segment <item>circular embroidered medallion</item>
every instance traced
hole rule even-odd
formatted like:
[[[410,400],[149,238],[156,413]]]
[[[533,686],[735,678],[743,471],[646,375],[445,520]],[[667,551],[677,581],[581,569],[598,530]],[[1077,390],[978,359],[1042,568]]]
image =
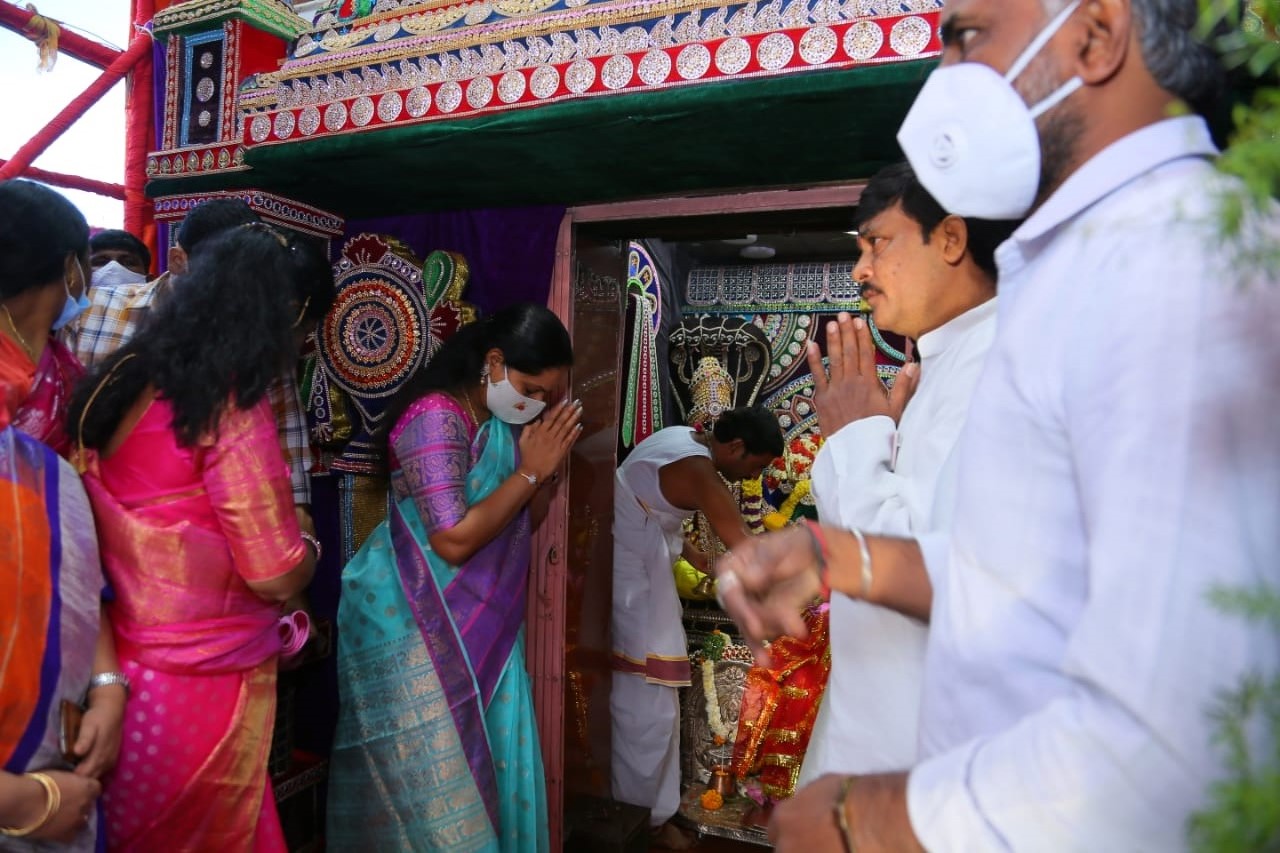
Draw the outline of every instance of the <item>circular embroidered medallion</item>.
[[[215,85],[213,80],[207,76],[199,80],[196,86],[196,97],[202,103],[207,102],[212,98],[215,90]]]
[[[285,110],[276,114],[274,122],[274,134],[279,139],[287,139],[293,132],[296,125],[296,121],[293,113],[289,110]]]
[[[720,44],[715,53],[715,63],[718,70],[723,74],[732,75],[738,74],[749,64],[751,57],[751,47],[743,38],[734,37],[726,40]]]
[[[367,96],[361,96],[353,102],[350,112],[352,122],[357,126],[363,127],[370,123],[375,113],[375,109],[372,99]]]
[[[200,127],[207,127],[211,124],[213,116],[211,112],[207,110],[202,110],[197,116],[197,122]]]
[[[799,52],[803,60],[810,65],[819,65],[827,63],[834,55],[838,46],[838,39],[834,31],[827,27],[814,27],[805,33],[801,38],[799,44]]]
[[[385,123],[390,123],[395,121],[401,114],[403,107],[403,100],[401,95],[397,92],[388,92],[382,96],[378,104],[377,110],[377,114],[380,120]]]
[[[487,76],[479,76],[473,78],[468,84],[466,90],[466,99],[469,106],[473,109],[481,109],[488,105],[493,97],[495,88],[491,78]]]
[[[335,102],[329,104],[325,109],[323,114],[324,126],[329,132],[336,132],[342,129],[347,120],[347,108],[342,102]]]
[[[272,126],[271,120],[266,113],[259,113],[254,116],[250,123],[250,137],[255,143],[259,143],[265,140],[270,134]]]
[[[211,51],[203,51],[199,58],[199,64],[202,69],[207,69],[211,68],[214,62],[214,58]]]
[[[692,80],[702,78],[707,72],[711,63],[711,55],[709,49],[701,44],[690,44],[682,49],[676,61],[676,67],[680,77],[686,80]]]
[[[759,44],[757,48],[757,58],[761,67],[767,70],[778,70],[786,66],[791,60],[794,55],[795,49],[794,43],[790,37],[782,33],[775,32],[765,37]]]
[[[638,72],[641,79],[646,85],[654,86],[665,82],[670,74],[672,63],[670,56],[666,51],[659,49],[652,49],[647,52],[640,62]]]
[[[406,101],[406,110],[411,117],[416,118],[420,117],[430,110],[431,102],[431,95],[429,90],[424,86],[417,86],[408,93]]]
[[[554,66],[544,65],[535,69],[530,80],[530,89],[534,95],[540,99],[545,99],[554,95],[560,86],[560,78],[558,70]]]
[[[858,61],[864,61],[873,57],[881,50],[884,40],[884,35],[881,29],[875,22],[865,20],[854,23],[847,31],[843,40],[843,47],[846,54],[851,58]]]
[[[421,363],[424,353],[425,308],[407,284],[387,277],[385,269],[372,273],[356,269],[350,278],[340,279],[338,296],[324,321],[319,342],[320,354],[335,383],[349,393],[366,397],[388,396]]]
[[[321,117],[320,112],[317,106],[306,106],[299,115],[298,126],[304,136],[310,136],[317,132],[321,123]]]
[[[463,90],[458,82],[450,80],[440,86],[436,94],[436,104],[443,113],[452,113],[461,105],[463,97]]]
[[[499,98],[504,103],[509,104],[514,103],[520,99],[526,91],[527,83],[522,71],[510,70],[501,76],[497,89]]]
[[[625,55],[618,54],[609,58],[605,63],[601,72],[601,79],[607,88],[614,90],[621,89],[629,85],[634,73],[634,67],[631,59]]]
[[[590,60],[580,59],[571,64],[565,73],[565,84],[570,91],[576,94],[580,94],[586,92],[596,80],[596,70],[594,65]]]
[[[932,31],[927,21],[920,17],[908,17],[897,22],[893,27],[890,34],[890,46],[898,54],[904,56],[915,56],[922,52],[928,44],[932,35]]]

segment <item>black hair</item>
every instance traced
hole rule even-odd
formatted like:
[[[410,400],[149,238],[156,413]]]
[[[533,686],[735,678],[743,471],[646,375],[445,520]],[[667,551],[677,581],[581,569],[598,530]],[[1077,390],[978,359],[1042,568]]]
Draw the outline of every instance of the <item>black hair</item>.
[[[89,249],[91,254],[103,250],[111,250],[131,252],[137,255],[145,267],[149,268],[151,263],[151,254],[144,242],[128,231],[117,229],[104,229],[89,236]]]
[[[175,237],[178,246],[189,254],[204,241],[214,234],[242,225],[261,221],[259,216],[249,205],[239,198],[213,198],[194,207],[179,226]]]
[[[87,256],[88,226],[84,216],[67,198],[46,186],[29,180],[16,179],[0,182],[0,297],[7,298],[64,279],[66,258],[72,254],[80,258]]]
[[[784,444],[781,426],[773,412],[761,405],[736,408],[723,412],[716,420],[712,430],[713,437],[719,442],[724,443],[741,438],[746,452],[752,455],[767,454],[776,457],[783,455]]]
[[[210,236],[169,298],[157,305],[134,337],[82,380],[73,394],[69,412],[69,432],[73,440],[95,449],[107,445],[124,415],[148,383],[173,406],[173,426],[181,444],[188,446],[217,429],[220,415],[231,402],[243,409],[255,405],[296,356],[295,332],[306,324],[315,324],[327,311],[334,297],[333,275],[327,260],[313,245],[260,223]]]
[[[536,374],[550,368],[568,366],[573,363],[572,343],[568,332],[557,315],[544,305],[517,302],[487,317],[462,327],[440,347],[424,368],[415,373],[393,397],[384,420],[384,432],[388,432],[413,402],[431,391],[459,392],[470,384],[480,382],[485,354],[492,348],[501,349],[505,364],[523,373]]]
[[[948,215],[944,209],[921,184],[908,162],[902,161],[885,167],[873,176],[861,194],[854,216],[854,228],[861,228],[869,221],[900,202],[904,213],[920,226],[924,243],[928,243],[935,229]],[[976,265],[993,281],[996,277],[995,250],[1016,228],[1020,221],[992,221],[966,217],[967,250]]]

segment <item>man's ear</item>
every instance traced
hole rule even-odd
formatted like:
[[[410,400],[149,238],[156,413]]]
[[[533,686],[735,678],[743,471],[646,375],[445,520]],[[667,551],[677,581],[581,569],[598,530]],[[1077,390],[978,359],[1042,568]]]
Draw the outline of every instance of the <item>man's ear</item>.
[[[179,245],[174,245],[169,248],[167,258],[167,266],[170,273],[177,275],[186,274],[188,265],[188,255]]]
[[[1110,79],[1124,66],[1134,36],[1131,0],[1085,0],[1079,13],[1084,23],[1077,42],[1073,44],[1075,71],[1087,85],[1098,85]]]
[[[967,252],[968,244],[968,238],[967,225],[962,217],[955,215],[947,215],[935,229],[933,240],[938,240],[943,259],[948,264],[952,266],[958,265],[964,258]]]

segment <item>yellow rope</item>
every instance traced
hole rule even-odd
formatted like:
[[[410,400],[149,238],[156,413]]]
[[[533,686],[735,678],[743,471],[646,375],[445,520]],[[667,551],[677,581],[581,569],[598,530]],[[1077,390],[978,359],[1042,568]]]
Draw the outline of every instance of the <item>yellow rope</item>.
[[[60,26],[56,21],[39,14],[34,3],[26,3],[25,9],[34,14],[24,29],[24,34],[36,44],[38,50],[39,60],[37,69],[41,71],[51,71],[55,65],[58,54],[58,45],[60,33]]]

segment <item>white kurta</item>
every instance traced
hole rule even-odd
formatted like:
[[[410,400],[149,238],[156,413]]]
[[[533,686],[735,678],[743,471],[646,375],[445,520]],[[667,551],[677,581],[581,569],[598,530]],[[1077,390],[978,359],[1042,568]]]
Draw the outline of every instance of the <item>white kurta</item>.
[[[614,551],[612,613],[613,678],[610,701],[612,721],[612,788],[615,799],[651,808],[651,821],[658,825],[673,815],[679,806],[679,705],[676,687],[690,683],[687,645],[672,568],[683,547],[683,522],[694,512],[673,506],[662,494],[658,474],[665,465],[693,456],[711,457],[708,447],[694,440],[694,431],[686,427],[669,427],[651,435],[635,448],[616,472],[614,496]]]
[[[908,804],[912,825],[929,850],[1178,850],[1185,847],[1187,816],[1205,804],[1207,787],[1223,769],[1210,712],[1217,693],[1236,684],[1245,672],[1276,673],[1280,653],[1273,633],[1213,605],[1209,590],[1275,583],[1280,568],[1280,277],[1220,237],[1218,200],[1227,183],[1209,161],[1215,150],[1201,119],[1183,117],[1161,121],[1115,143],[1086,163],[999,249],[999,328],[958,447],[958,496],[945,564],[929,566],[935,589],[920,726],[923,761],[909,777]],[[1272,213],[1261,246],[1274,250],[1280,230]]]
[[[826,438],[813,467],[812,486],[822,522],[884,534],[916,536],[948,526],[954,501],[954,476],[943,476],[967,414],[972,393],[995,333],[996,302],[993,298],[919,338],[917,349],[921,357],[921,380],[897,427],[888,416],[869,417],[847,425]],[[826,773],[868,773],[905,769],[917,756],[918,716],[927,627],[917,620],[837,593],[832,596],[830,618],[831,671],[798,782],[801,786]]]

